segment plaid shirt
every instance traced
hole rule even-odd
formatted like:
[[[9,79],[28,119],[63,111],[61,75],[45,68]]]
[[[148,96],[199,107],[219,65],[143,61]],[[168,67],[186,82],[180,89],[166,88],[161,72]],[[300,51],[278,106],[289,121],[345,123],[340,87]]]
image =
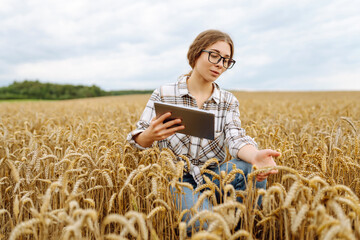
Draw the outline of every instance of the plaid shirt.
[[[238,150],[249,143],[257,147],[256,142],[250,137],[246,135],[245,131],[241,126],[239,107],[239,102],[233,94],[227,91],[220,89],[216,83],[214,83],[214,91],[210,98],[203,104],[202,109],[215,114],[215,139],[211,140],[195,137],[188,135],[177,133],[163,140],[157,142],[160,149],[164,148],[168,148],[173,151],[176,156],[183,155],[189,158],[191,165],[188,170],[194,178],[195,182],[199,185],[203,183],[203,179],[200,173],[201,166],[208,160],[215,157],[221,164],[226,158],[226,147],[228,147],[230,155],[234,158],[238,158],[237,156]],[[140,119],[137,123],[137,129],[129,133],[127,139],[129,143],[140,149],[145,149],[134,141],[133,137],[148,128],[152,119],[155,117],[154,102],[159,101],[184,106],[197,108],[197,104],[195,98],[189,93],[185,77],[174,83],[163,86],[153,92],[142,114]],[[178,160],[182,160],[179,156]]]

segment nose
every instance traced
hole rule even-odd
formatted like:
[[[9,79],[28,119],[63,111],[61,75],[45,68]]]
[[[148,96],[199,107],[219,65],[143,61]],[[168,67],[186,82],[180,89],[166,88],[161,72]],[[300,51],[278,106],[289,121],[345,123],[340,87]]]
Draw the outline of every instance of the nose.
[[[224,68],[224,62],[222,61],[226,60],[222,57],[221,57],[219,62],[215,64],[218,68]]]

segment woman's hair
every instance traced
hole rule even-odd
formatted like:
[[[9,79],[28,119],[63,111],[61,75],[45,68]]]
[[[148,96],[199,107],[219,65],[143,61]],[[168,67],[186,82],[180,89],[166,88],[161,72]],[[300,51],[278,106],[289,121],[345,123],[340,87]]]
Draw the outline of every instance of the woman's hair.
[[[230,36],[226,33],[222,32],[218,30],[207,30],[202,32],[198,35],[190,46],[187,55],[188,60],[191,67],[193,69],[197,60],[201,54],[202,50],[206,49],[209,46],[219,41],[223,41],[229,44],[231,52],[230,57],[231,58],[233,57],[234,49],[233,41],[232,40]],[[185,76],[190,77],[190,76],[192,72],[191,70],[190,73],[185,75]]]

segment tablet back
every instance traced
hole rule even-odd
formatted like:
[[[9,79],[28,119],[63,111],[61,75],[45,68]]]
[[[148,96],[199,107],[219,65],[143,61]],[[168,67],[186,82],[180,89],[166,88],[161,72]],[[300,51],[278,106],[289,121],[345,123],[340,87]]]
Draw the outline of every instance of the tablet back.
[[[165,121],[170,121],[170,120],[178,118],[182,119],[182,125],[185,125],[185,129],[177,132],[189,135],[212,140],[214,139],[214,123],[215,115],[209,112],[195,108],[187,107],[171,104],[160,102],[156,102],[154,103],[156,115],[158,117],[162,115],[167,112],[171,112],[173,114]]]

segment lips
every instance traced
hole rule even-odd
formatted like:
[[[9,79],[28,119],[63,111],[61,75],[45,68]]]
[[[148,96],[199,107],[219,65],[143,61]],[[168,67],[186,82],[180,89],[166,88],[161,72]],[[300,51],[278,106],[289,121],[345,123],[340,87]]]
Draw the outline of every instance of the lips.
[[[216,71],[212,70],[210,70],[212,74],[218,76],[220,73]]]

